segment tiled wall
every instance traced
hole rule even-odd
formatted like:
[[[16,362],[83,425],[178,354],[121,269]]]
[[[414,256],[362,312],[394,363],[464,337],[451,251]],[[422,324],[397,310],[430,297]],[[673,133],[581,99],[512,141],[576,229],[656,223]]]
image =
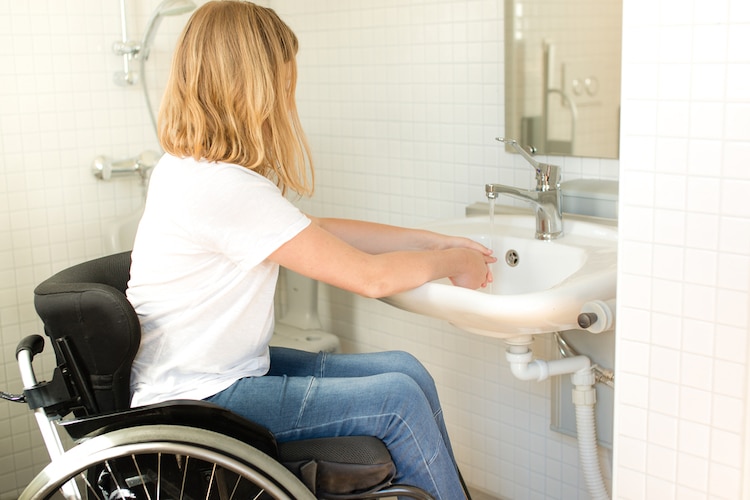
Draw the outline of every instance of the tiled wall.
[[[615,462],[615,489],[619,498],[722,498],[731,499],[748,498],[747,454],[748,424],[748,314],[750,279],[750,207],[747,194],[750,184],[750,51],[750,4],[743,0],[663,2],[625,1],[621,177],[619,306]]]
[[[94,178],[88,170],[95,156],[104,154],[118,160],[158,147],[147,116],[140,87],[122,88],[113,84],[113,74],[122,68],[122,59],[111,52],[112,43],[121,38],[118,0],[92,2],[80,0],[23,2],[0,0],[0,345],[0,389],[18,393],[22,388],[14,356],[16,343],[24,335],[42,332],[32,304],[34,286],[54,271],[102,254],[102,232],[108,219],[132,213],[141,201],[141,188],[136,178],[105,183]],[[0,406],[0,499],[17,499],[17,487],[26,484],[48,460],[29,408],[1,401]],[[169,35],[182,27],[178,20],[166,19],[160,28],[149,69],[166,71],[163,60],[170,44]],[[148,17],[157,0],[129,2],[130,36],[139,40]],[[39,364],[40,378],[49,378],[52,365],[48,351]]]
[[[566,177],[615,178],[622,168],[620,307],[614,481],[616,498],[742,498],[747,413],[747,329],[750,215],[744,202],[749,177],[741,162],[750,152],[750,73],[747,52],[750,15],[745,0],[695,1],[625,0],[622,161],[559,159]],[[518,159],[501,152],[492,139],[504,130],[502,0],[425,1],[389,0],[288,0],[272,2],[300,35],[300,106],[319,168],[316,198],[301,204],[315,214],[345,216],[406,225],[463,213],[464,206],[482,198],[482,184],[491,181],[530,186],[531,173]],[[39,328],[31,303],[32,286],[55,270],[101,253],[102,219],[131,212],[139,202],[140,190],[136,180],[101,183],[87,173],[91,159],[99,153],[121,158],[155,146],[139,89],[121,89],[110,82],[121,61],[109,51],[119,29],[118,2],[19,2],[0,0],[0,327],[2,387],[20,387],[13,354],[18,338]],[[512,380],[504,360],[502,343],[460,332],[442,323],[395,310],[381,303],[325,289],[322,294],[322,318],[350,350],[407,349],[418,355],[435,373],[461,464],[470,483],[503,498],[587,498],[578,469],[575,441],[549,431],[549,385]],[[0,498],[9,500],[45,461],[36,431],[25,410],[0,404]],[[129,1],[137,36],[156,1]],[[543,339],[535,346],[541,356],[552,351]]]
[[[415,225],[435,218],[462,216],[467,204],[484,199],[483,186],[486,182],[503,182],[524,187],[532,186],[533,171],[515,155],[507,155],[493,138],[504,133],[503,1],[446,1],[436,2],[382,1],[338,2],[301,0],[272,3],[301,37],[299,106],[317,161],[318,189],[314,199],[302,203],[305,209],[320,215],[355,217],[394,224]],[[325,288],[321,294],[323,320],[349,350],[406,349],[420,357],[438,381],[456,450],[468,483],[499,497],[516,499],[537,498],[575,499],[588,497],[578,470],[576,441],[550,431],[550,383],[525,383],[514,380],[504,359],[504,342],[466,334],[446,324],[393,309],[387,305]],[[616,178],[619,163],[613,160],[559,159],[568,180],[577,177]],[[539,356],[553,356],[546,339],[539,339],[534,348]],[[609,476],[610,458],[603,453],[604,472]]]

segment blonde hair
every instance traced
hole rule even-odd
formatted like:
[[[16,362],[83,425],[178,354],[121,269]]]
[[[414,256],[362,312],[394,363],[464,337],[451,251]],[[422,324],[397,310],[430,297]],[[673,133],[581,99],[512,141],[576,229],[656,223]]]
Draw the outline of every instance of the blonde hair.
[[[284,193],[289,188],[299,194],[311,194],[313,190],[313,168],[308,145],[300,123],[295,102],[297,37],[273,10],[244,1],[226,0],[207,3],[195,11],[182,32],[173,59],[171,72],[159,112],[158,129],[159,141],[165,151],[176,156],[237,164],[253,170],[275,182]]]

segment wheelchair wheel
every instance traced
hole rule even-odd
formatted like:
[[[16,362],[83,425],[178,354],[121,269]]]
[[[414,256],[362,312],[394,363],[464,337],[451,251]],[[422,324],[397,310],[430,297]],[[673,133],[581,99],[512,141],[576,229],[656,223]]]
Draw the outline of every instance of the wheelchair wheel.
[[[197,428],[165,425],[149,425],[116,430],[90,439],[72,448],[61,457],[48,465],[28,486],[20,496],[20,500],[63,499],[142,500],[241,499],[315,500],[313,494],[290,472],[275,460],[254,448],[225,435]]]

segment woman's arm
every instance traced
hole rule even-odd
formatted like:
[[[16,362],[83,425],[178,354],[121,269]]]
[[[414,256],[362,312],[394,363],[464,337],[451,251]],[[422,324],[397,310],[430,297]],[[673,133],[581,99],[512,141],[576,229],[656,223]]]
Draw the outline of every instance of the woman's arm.
[[[497,260],[481,245],[462,242],[459,246],[429,248],[441,240],[454,241],[449,237],[441,237],[435,233],[416,231],[417,237],[408,237],[413,231],[380,224],[340,222],[333,223],[332,229],[344,237],[324,229],[327,219],[313,219],[313,223],[274,252],[269,259],[298,273],[367,297],[377,298],[386,296],[416,287],[429,281],[447,277],[456,285],[473,289],[486,286],[492,279],[488,264]],[[372,241],[382,238],[387,241]],[[420,247],[425,249],[413,250]]]
[[[488,255],[492,252],[482,245],[467,238],[449,236],[425,230],[407,228],[357,220],[328,218],[317,218],[308,215],[312,222],[356,248],[368,253],[375,254],[403,250],[440,250],[458,247],[471,248]]]

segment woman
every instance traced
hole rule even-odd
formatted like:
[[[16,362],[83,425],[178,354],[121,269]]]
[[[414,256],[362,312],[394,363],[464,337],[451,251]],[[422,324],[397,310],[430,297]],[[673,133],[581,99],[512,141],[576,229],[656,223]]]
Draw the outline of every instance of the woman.
[[[206,399],[268,427],[280,441],[343,435],[375,435],[386,443],[398,469],[397,481],[422,487],[438,498],[453,500],[464,497],[432,377],[416,359],[406,353],[318,354],[267,347],[273,331],[273,300],[279,264],[309,277],[367,297],[383,297],[447,276],[457,287],[480,288],[492,280],[487,264],[494,262],[491,251],[471,240],[365,222],[311,217],[298,211],[283,195],[288,189],[301,195],[312,193],[312,164],[295,106],[297,38],[272,10],[241,1],[208,2],[193,14],[179,39],[159,117],[159,140],[166,153],[152,173],[146,207],[135,242],[128,293],[142,324],[142,342],[132,372],[133,407],[173,399]]]

